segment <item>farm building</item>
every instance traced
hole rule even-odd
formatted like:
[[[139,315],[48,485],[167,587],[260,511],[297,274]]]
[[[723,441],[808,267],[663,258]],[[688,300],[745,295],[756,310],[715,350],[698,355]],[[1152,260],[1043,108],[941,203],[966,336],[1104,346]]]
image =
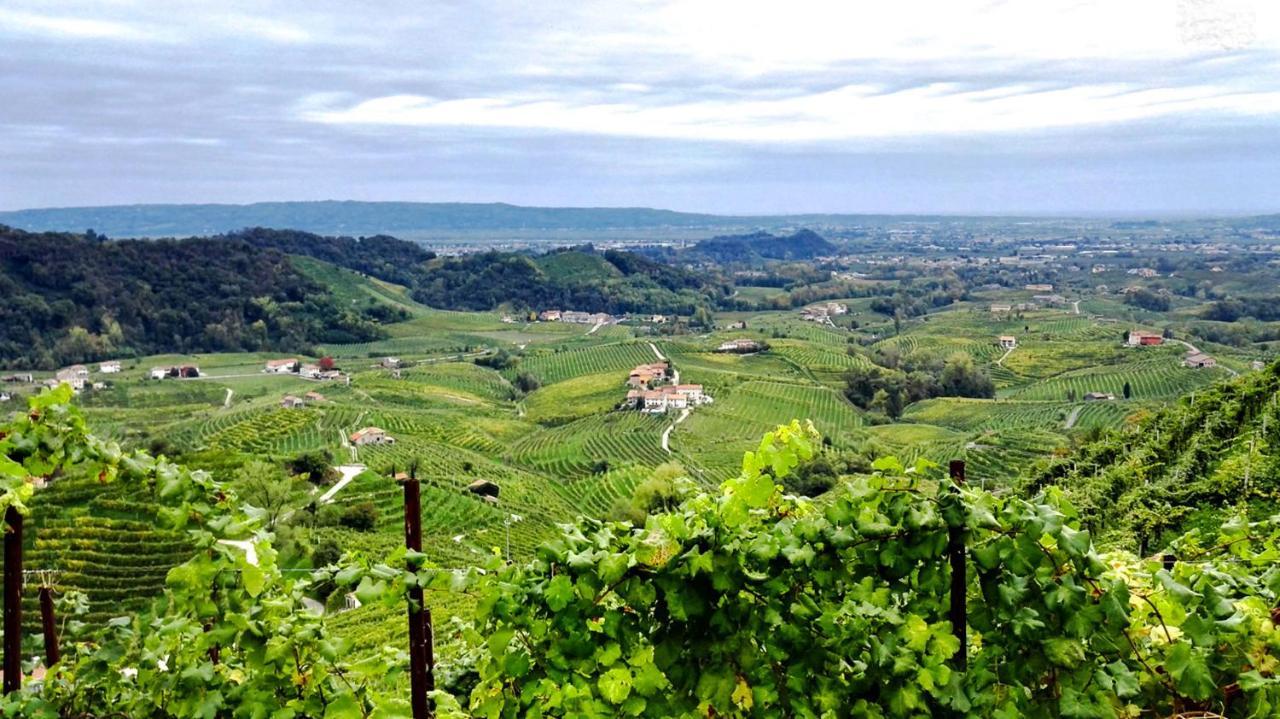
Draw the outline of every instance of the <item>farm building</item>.
[[[3,381],[7,383],[30,383],[34,382],[33,374],[27,373],[19,373],[17,374],[11,374],[3,377]]]
[[[1212,357],[1201,352],[1194,352],[1188,354],[1185,358],[1183,363],[1185,367],[1194,368],[1210,368],[1216,366],[1216,360]]]
[[[0,402],[7,402],[12,399],[12,395],[7,392],[0,392]]]
[[[1084,395],[1083,399],[1086,401],[1109,401],[1115,399],[1115,395],[1111,393],[1095,392],[1089,392]]]
[[[173,376],[181,378],[198,378],[200,374],[198,367],[193,365],[184,365],[173,368]]]
[[[302,364],[299,370],[299,374],[304,377],[315,379],[319,379],[322,378],[323,373],[319,366],[314,364]]]
[[[401,363],[400,358],[388,356],[383,358],[380,362],[382,367],[394,369],[399,367]]]
[[[151,379],[163,379],[169,375],[170,367],[153,367],[148,374]]]
[[[100,373],[117,373],[121,372],[121,363],[118,361],[109,361],[100,363],[99,368]]]
[[[646,387],[653,381],[665,379],[669,366],[668,362],[657,362],[647,364],[637,365],[630,373],[627,382],[628,386],[634,388],[641,388]]]
[[[308,391],[304,396],[306,400],[315,402],[322,401],[326,401],[326,398],[321,394],[317,392],[313,391]]]
[[[350,434],[350,441],[354,444],[359,446],[377,444],[394,444],[396,440],[385,432],[383,429],[375,427],[366,427]]]
[[[1054,287],[1052,284],[1042,283],[1031,283],[1024,286],[1025,291],[1040,292],[1052,292]]]
[[[1160,345],[1164,343],[1164,338],[1160,333],[1156,333],[1138,330],[1130,330],[1126,344],[1131,347]]]
[[[1006,313],[1012,311],[1012,306],[1007,304],[991,304],[990,307],[990,312],[995,313]]]
[[[747,323],[744,321],[736,321],[729,324],[727,329],[736,330],[743,330],[747,329]]]
[[[1255,371],[1264,369],[1265,363],[1261,360],[1253,360],[1251,363],[1251,369],[1255,370]]]
[[[268,360],[265,364],[264,372],[277,374],[292,373],[294,368],[300,362],[295,358],[286,359]]]
[[[468,485],[467,490],[472,493],[488,501],[497,502],[499,495],[499,485],[489,480],[483,479],[478,479]]]
[[[292,395],[286,395],[281,400],[280,404],[282,408],[289,409],[297,409],[305,407],[305,403],[303,399]]]
[[[759,351],[762,347],[758,341],[751,339],[737,339],[724,342],[717,347],[717,352],[729,352],[746,353]]]
[[[79,391],[84,388],[88,371],[81,365],[77,365],[57,372],[50,386],[55,386],[60,383],[64,382],[69,384],[74,390]],[[83,375],[79,370],[84,370]]]
[[[1004,335],[999,337],[998,341],[1001,348],[1008,350],[1016,348],[1017,344],[1017,340],[1015,336]]]
[[[541,321],[561,321],[561,312],[558,310],[544,310],[538,314],[538,319]]]

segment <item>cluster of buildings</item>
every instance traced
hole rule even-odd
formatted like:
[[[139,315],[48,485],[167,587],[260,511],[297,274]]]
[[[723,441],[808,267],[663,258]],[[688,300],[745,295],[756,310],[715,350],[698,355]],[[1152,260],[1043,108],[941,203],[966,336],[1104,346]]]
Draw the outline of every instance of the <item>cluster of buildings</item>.
[[[201,377],[200,372],[198,367],[194,365],[177,365],[173,366],[159,366],[151,368],[148,376],[152,379],[160,380],[168,378],[188,379]]]
[[[828,302],[821,304],[805,307],[801,312],[801,319],[805,321],[809,321],[821,323],[829,323],[831,317],[848,313],[848,308],[845,304],[834,302]]]
[[[637,365],[628,376],[627,385],[629,389],[623,407],[651,413],[663,413],[672,409],[681,410],[712,402],[711,397],[705,394],[701,384],[687,384],[669,383],[671,378],[679,378],[671,370],[670,364],[666,361]]]
[[[1038,305],[1031,302],[1024,302],[1013,304],[990,304],[990,312],[994,314],[1002,314],[1017,311],[1032,311],[1038,309]]]
[[[568,310],[564,311],[551,309],[542,311],[538,315],[539,321],[550,322],[562,322],[580,324],[607,324],[616,321],[614,317],[607,313],[592,313]]]
[[[281,399],[280,406],[285,409],[301,409],[305,407],[308,402],[319,402],[326,401],[326,398],[320,393],[313,391],[308,391],[303,397],[299,397],[292,395],[286,395]]]
[[[322,369],[318,364],[303,363],[294,357],[286,359],[268,360],[263,371],[270,374],[297,374],[302,377],[312,379],[336,379],[341,377],[341,372],[335,369]]]
[[[717,352],[739,353],[743,354],[757,352],[764,348],[758,340],[744,338],[724,341],[717,348]]]
[[[1159,272],[1152,268],[1147,268],[1134,268],[1127,270],[1127,274],[1145,278],[1153,278],[1159,276]]]

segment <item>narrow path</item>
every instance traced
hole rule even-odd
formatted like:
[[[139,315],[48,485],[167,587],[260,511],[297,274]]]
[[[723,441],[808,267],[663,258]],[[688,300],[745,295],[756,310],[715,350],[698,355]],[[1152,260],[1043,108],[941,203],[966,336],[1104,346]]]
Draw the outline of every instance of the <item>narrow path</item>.
[[[601,322],[596,322],[592,327],[585,335],[591,335],[601,328],[605,323]]]
[[[1005,359],[1013,352],[1016,347],[1012,347],[1005,351],[1005,352],[995,363],[996,366],[1002,366]]]
[[[341,465],[334,467],[341,475],[341,479],[337,482],[318,499],[317,504],[324,504],[331,503],[335,495],[349,484],[352,480],[366,469],[365,465],[357,464]]]
[[[647,342],[656,356],[658,360],[662,361],[666,361],[668,358],[661,353],[653,342]]]
[[[1074,314],[1079,315],[1080,313],[1080,301],[1073,301],[1073,310]]]
[[[1066,419],[1065,423],[1063,428],[1068,430],[1073,428],[1083,408],[1083,405],[1077,405],[1072,410]]]
[[[230,407],[233,394],[233,390],[230,388],[226,388],[226,395],[224,401],[224,407]]]
[[[690,414],[690,410],[686,408],[682,410],[681,414],[663,433],[661,439],[661,446],[663,450],[670,454],[669,439],[671,433],[677,425],[684,421]]]

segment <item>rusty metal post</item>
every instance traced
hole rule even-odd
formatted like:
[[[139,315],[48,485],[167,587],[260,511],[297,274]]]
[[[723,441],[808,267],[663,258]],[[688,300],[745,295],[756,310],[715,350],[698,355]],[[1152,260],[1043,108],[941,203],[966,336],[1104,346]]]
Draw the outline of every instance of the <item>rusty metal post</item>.
[[[50,669],[60,661],[60,651],[52,591],[50,587],[42,586],[39,590],[39,600],[41,615],[46,667]]]
[[[413,719],[428,719],[432,713],[429,693],[434,690],[434,661],[429,610],[425,608],[421,586],[413,586],[408,591],[409,598],[408,617],[411,702]],[[421,552],[421,516],[420,485],[416,477],[416,469],[411,469],[410,477],[403,480],[405,519],[405,545],[408,550]]]
[[[4,540],[4,596],[3,619],[4,637],[3,676],[3,690],[6,695],[18,690],[21,684],[22,600],[23,570],[23,516],[12,506],[7,509],[5,517],[7,528]]]
[[[948,532],[948,551],[951,574],[949,615],[954,636],[959,640],[959,647],[954,658],[956,668],[961,671],[967,670],[967,580],[966,557],[962,527],[949,527]],[[949,466],[950,477],[957,487],[965,484],[965,462],[961,460],[952,460]]]

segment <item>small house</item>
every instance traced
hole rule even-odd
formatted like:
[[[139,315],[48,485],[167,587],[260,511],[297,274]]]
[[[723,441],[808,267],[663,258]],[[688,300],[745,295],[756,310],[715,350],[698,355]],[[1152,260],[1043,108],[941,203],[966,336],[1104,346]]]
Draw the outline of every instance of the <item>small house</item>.
[[[0,402],[7,402],[12,400],[12,395],[7,392],[0,392]]]
[[[383,429],[375,427],[366,427],[355,432],[350,435],[350,441],[357,446],[380,444],[395,444],[395,438],[387,434]]]
[[[1130,330],[1126,344],[1131,347],[1144,346],[1153,346],[1163,344],[1164,338],[1160,333],[1156,333],[1138,330]]]
[[[394,369],[399,367],[401,362],[399,358],[389,356],[383,358],[380,363],[382,367],[387,368]]]
[[[747,329],[747,323],[744,321],[736,321],[728,324],[728,329],[735,330],[743,330]]]
[[[1012,306],[1007,304],[991,304],[989,309],[991,313],[1007,313],[1012,310]]]
[[[308,391],[304,396],[306,400],[317,402],[326,401],[326,397],[319,393],[314,391]]]
[[[718,352],[748,353],[758,351],[762,348],[758,341],[751,339],[737,339],[724,342],[717,349]]]
[[[999,337],[999,344],[1002,349],[1010,350],[1016,348],[1017,344],[1017,340],[1015,336],[1004,335]]]
[[[33,375],[29,373],[18,373],[4,376],[3,381],[7,383],[33,383],[34,381]]]
[[[121,363],[118,361],[110,361],[106,362],[100,363],[99,368],[100,373],[109,374],[121,372]]]
[[[185,379],[196,378],[200,377],[200,372],[197,366],[193,365],[184,365],[173,368],[176,373],[174,376]]]
[[[703,386],[699,384],[682,384],[675,387],[677,394],[685,397],[690,404],[697,405],[701,404],[710,399],[703,391]]]
[[[268,360],[265,365],[264,372],[278,374],[292,373],[294,369],[299,363],[296,358]]]
[[[169,367],[153,367],[149,372],[149,377],[152,379],[160,380],[169,376],[170,372],[173,368]]]
[[[1202,368],[1211,368],[1216,366],[1216,360],[1212,357],[1202,352],[1192,352],[1187,355],[1183,363],[1186,367],[1199,369]]]
[[[292,395],[285,395],[280,402],[280,406],[285,409],[300,409],[305,407],[305,403],[303,399]]]
[[[314,364],[302,364],[299,369],[299,375],[303,377],[314,379],[320,379],[322,375],[322,372],[319,366]]]
[[[538,319],[541,321],[550,322],[561,321],[561,312],[558,310],[544,310],[538,314]]]
[[[1084,395],[1083,399],[1086,401],[1109,401],[1115,399],[1115,395],[1111,393],[1093,392],[1089,392]]]
[[[497,502],[499,494],[499,487],[496,483],[486,479],[478,479],[468,485],[467,490],[472,493],[488,501]]]

